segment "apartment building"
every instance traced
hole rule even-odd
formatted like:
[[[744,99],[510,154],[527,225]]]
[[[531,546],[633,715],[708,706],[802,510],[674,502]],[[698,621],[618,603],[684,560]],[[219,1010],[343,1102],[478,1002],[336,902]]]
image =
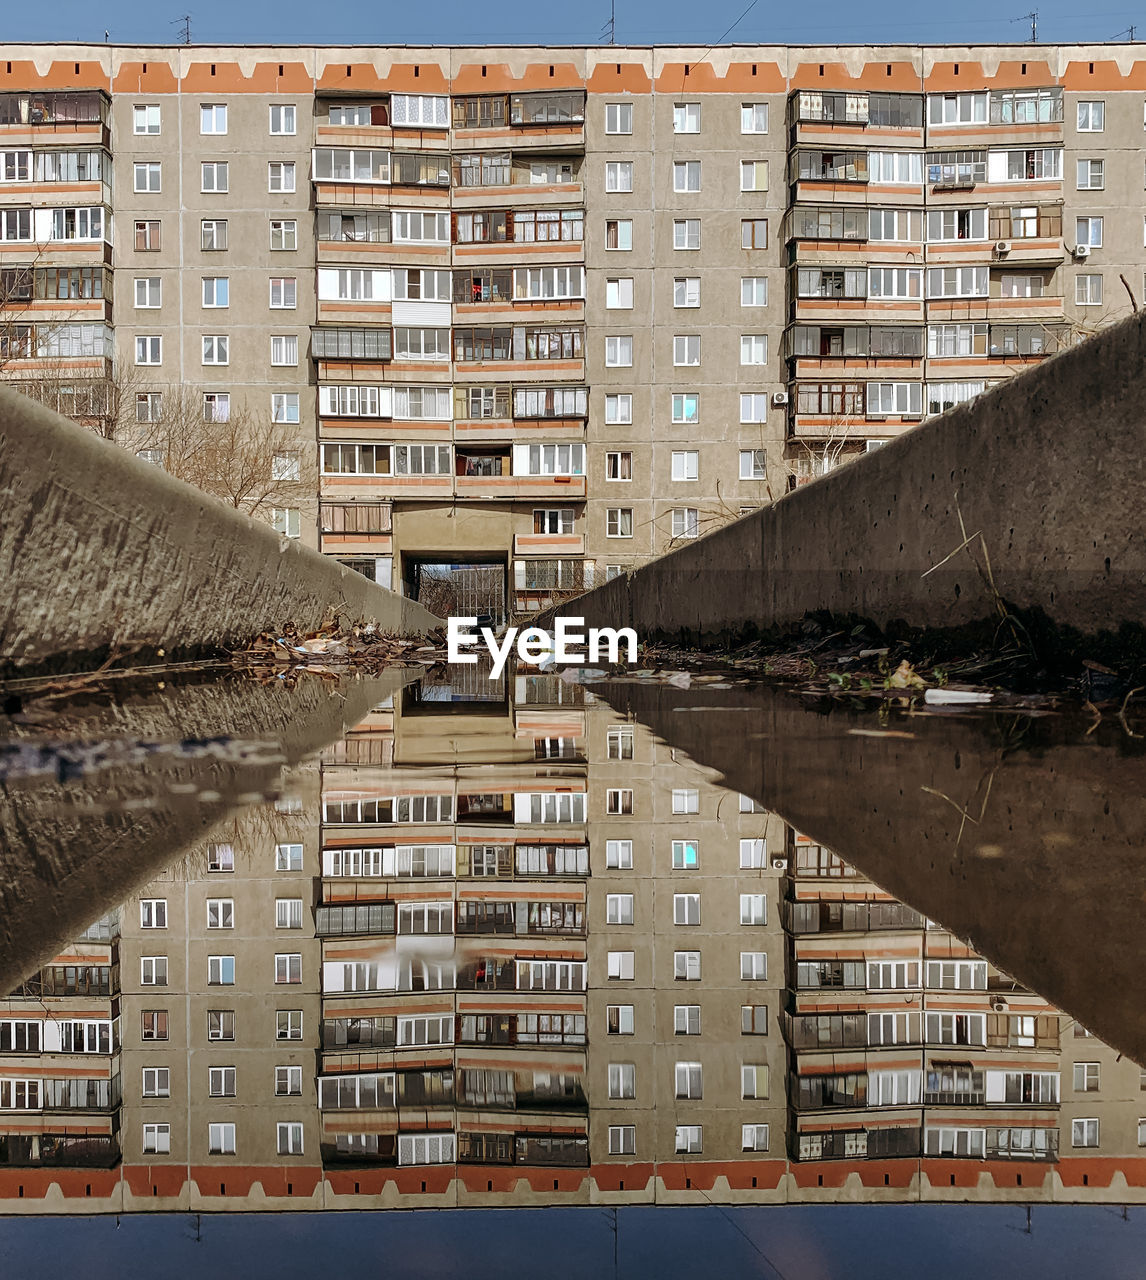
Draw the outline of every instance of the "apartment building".
[[[86,1211],[611,1203],[786,1202],[865,1199],[1138,1199],[1146,1162],[1146,1073],[943,929],[883,892],[858,870],[571,682],[524,671],[495,681],[458,667],[382,701],[320,759],[295,771],[277,802],[231,820],[0,1001],[0,1201],[13,1213],[81,1204]]]
[[[1140,45],[1094,46],[399,49],[12,47],[0,65],[0,375],[162,463],[178,452],[173,423],[197,420],[196,456],[232,432],[231,470],[253,462],[242,442],[258,439],[259,515],[380,581],[450,611],[499,620],[639,564],[750,510],[1127,314],[1146,281],[1141,199],[1146,98],[1138,85]]]

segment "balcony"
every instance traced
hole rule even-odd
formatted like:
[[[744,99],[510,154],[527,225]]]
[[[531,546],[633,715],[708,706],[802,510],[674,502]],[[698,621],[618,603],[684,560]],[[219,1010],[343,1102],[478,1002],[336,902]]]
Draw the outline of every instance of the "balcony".
[[[881,930],[920,930],[926,927],[926,919],[922,914],[899,902],[878,900],[872,901],[786,901],[783,908],[786,928],[792,933],[799,934],[876,931]]]
[[[0,136],[7,147],[21,142],[54,143],[63,140],[63,135],[85,139],[105,148],[110,147],[110,130],[109,126],[110,98],[103,90],[29,91],[0,94]]]
[[[858,91],[850,92],[805,90],[791,94],[788,103],[788,121],[792,142],[820,140],[842,135],[858,133],[907,141],[921,141],[923,133],[924,101],[921,94]]]
[[[515,148],[535,146],[549,150],[559,147],[581,152],[584,147],[585,92],[581,90],[565,91],[465,96],[453,98],[453,124],[455,145],[494,146],[509,143]]]
[[[922,1130],[917,1126],[897,1126],[884,1128],[833,1130],[825,1132],[810,1132],[793,1129],[790,1134],[789,1153],[792,1159],[801,1162],[826,1160],[916,1158],[922,1153]]]
[[[37,1134],[0,1134],[0,1168],[79,1168],[108,1169],[118,1164],[121,1155],[117,1134],[65,1134],[41,1133]]]

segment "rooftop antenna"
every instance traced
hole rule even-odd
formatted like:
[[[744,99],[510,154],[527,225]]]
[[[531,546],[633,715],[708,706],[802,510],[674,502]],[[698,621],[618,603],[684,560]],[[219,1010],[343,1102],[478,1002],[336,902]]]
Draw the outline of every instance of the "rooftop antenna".
[[[1124,35],[1132,43],[1136,37],[1136,26],[1132,25],[1127,30],[1121,31],[1110,38],[1111,41],[1120,40]]]
[[[611,46],[615,45],[615,0],[610,0],[610,17],[604,25],[602,29],[602,35],[607,35],[607,43]]]
[[[182,25],[178,34],[181,42],[186,45],[192,44],[191,31],[191,15],[183,15],[179,18],[172,21],[171,25]]]
[[[1025,21],[1029,20],[1031,24],[1031,35],[1030,42],[1037,44],[1037,32],[1038,10],[1034,10],[1029,13],[1017,18],[1011,20],[1014,22]]]

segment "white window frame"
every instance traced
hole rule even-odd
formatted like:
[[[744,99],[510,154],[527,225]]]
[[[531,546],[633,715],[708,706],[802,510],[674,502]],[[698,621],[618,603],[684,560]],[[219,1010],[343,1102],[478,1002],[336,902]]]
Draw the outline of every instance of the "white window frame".
[[[699,478],[699,450],[673,450],[671,454],[671,479],[675,482],[696,482]]]

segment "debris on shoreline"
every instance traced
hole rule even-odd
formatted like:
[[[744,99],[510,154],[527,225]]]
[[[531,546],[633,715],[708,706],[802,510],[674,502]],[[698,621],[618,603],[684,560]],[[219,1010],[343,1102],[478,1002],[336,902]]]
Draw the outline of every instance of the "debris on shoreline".
[[[333,615],[315,631],[301,632],[292,624],[286,624],[276,632],[261,632],[246,647],[231,653],[233,667],[259,681],[281,680],[291,685],[304,673],[337,680],[350,672],[373,674],[395,667],[445,668],[447,656],[445,632],[440,629],[424,637],[404,637],[381,631],[374,624],[348,623]]]

